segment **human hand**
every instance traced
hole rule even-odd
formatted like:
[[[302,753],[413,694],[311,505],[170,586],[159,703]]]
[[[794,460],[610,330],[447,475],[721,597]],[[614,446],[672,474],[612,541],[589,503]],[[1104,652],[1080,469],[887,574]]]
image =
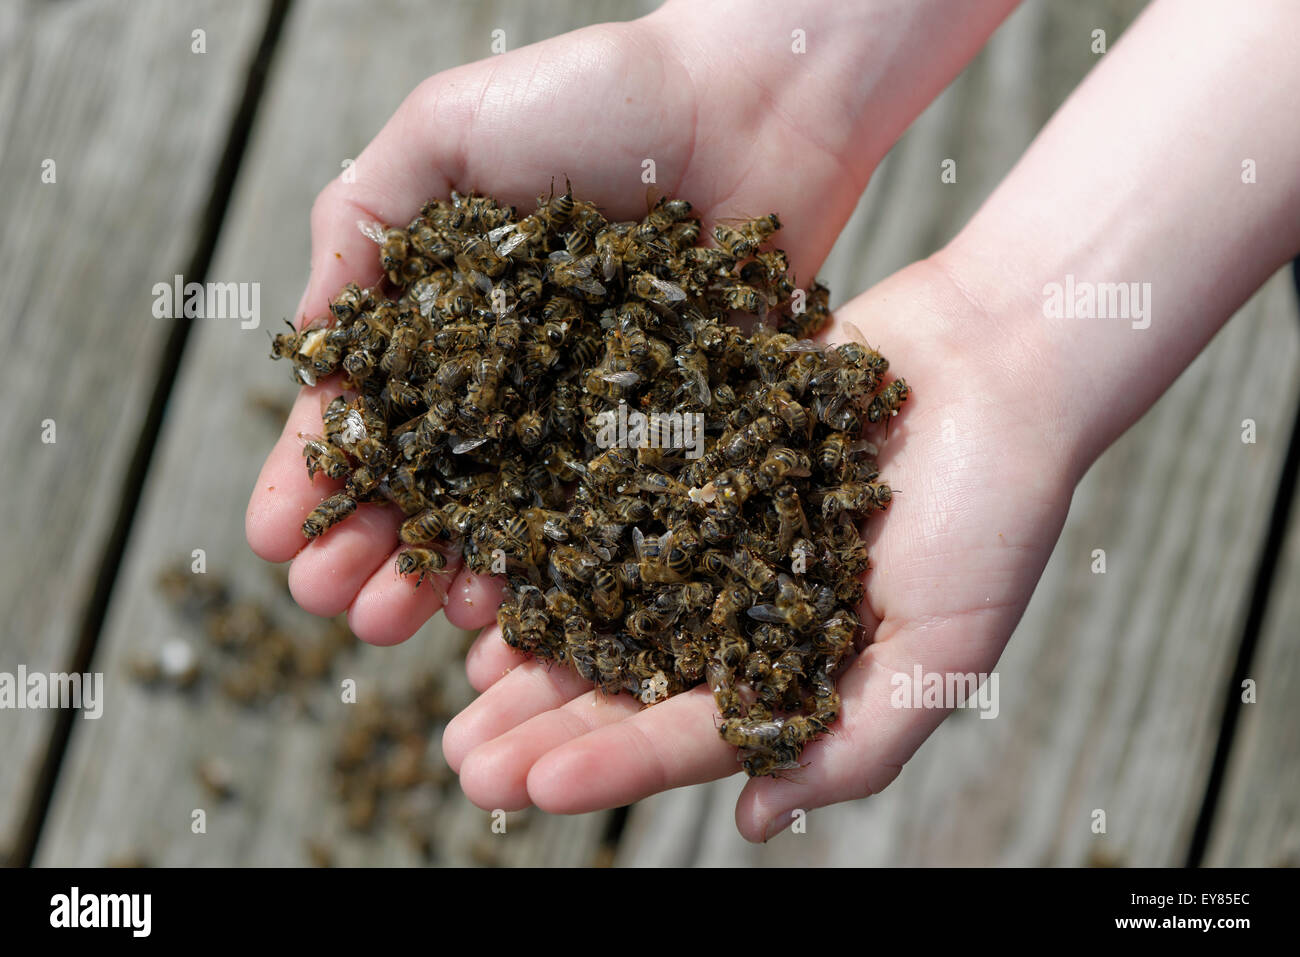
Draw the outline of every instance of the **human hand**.
[[[842,720],[802,752],[806,766],[783,779],[758,778],[748,781],[737,808],[737,825],[746,839],[764,840],[790,823],[793,808],[810,809],[875,793],[887,785],[948,711],[891,706],[894,674],[910,676],[918,663],[924,673],[989,674],[1020,616],[1057,539],[1077,476],[1073,450],[1044,439],[1039,426],[1050,409],[1051,384],[1036,380],[1036,348],[1031,336],[998,336],[999,323],[978,313],[935,260],[912,266],[839,309],[828,339],[846,342],[851,324],[905,373],[914,390],[902,415],[894,419],[878,460],[884,479],[900,490],[887,513],[866,524],[872,564],[861,614],[867,644],[838,679]],[[551,813],[576,813],[623,805],[663,790],[727,776],[738,770],[736,751],[717,735],[714,698],[704,685],[647,708],[625,695],[602,696],[569,669],[526,660],[504,644],[496,626],[484,630],[468,654],[469,679],[482,695],[448,725],[443,748],[468,797],[481,807],[511,810],[534,804]]]
[[[809,10],[801,21],[822,51],[805,57],[790,53],[788,28],[770,27],[750,3],[732,11],[724,5],[668,7],[636,22],[595,26],[436,75],[411,94],[355,164],[356,182],[332,181],[312,207],[312,275],[296,314],[298,323],[327,312],[329,298],[347,282],[371,283],[380,277],[375,246],[356,229],[358,219],[405,224],[430,197],[477,188],[526,209],[547,177],[565,174],[612,219],[644,216],[643,163],[653,159],[662,192],[691,199],[704,218],[778,211],[788,226],[779,236],[796,276],[810,279],[847,218],[875,163],[924,102],[927,90],[941,88],[997,22],[999,4],[984,6],[971,30],[956,30],[949,15],[921,30],[914,21],[937,13],[934,3],[881,13],[870,23],[924,43],[928,58],[913,59],[910,40],[887,37],[868,68],[855,63],[876,34],[855,23],[859,38],[830,21],[836,16],[861,17],[872,4],[845,14]],[[363,504],[350,519],[308,545],[300,532],[304,517],[342,483],[304,471],[299,433],[322,433],[320,408],[341,389],[336,377],[302,391],[254,487],[245,521],[252,550],[270,562],[292,560],[288,583],[295,600],[308,611],[329,617],[347,610],[350,626],[361,639],[382,645],[403,641],[442,606],[453,624],[472,630],[494,621],[500,585],[450,565],[432,587],[421,588],[395,574],[396,531],[402,517],[395,508]],[[890,92],[880,106],[866,75]],[[894,88],[904,67],[915,74],[902,92]],[[737,30],[760,32],[747,47]]]

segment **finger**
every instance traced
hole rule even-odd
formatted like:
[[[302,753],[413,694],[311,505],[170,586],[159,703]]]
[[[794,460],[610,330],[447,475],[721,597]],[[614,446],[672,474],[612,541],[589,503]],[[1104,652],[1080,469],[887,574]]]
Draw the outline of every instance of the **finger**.
[[[481,576],[465,569],[458,575],[448,591],[448,600],[446,604],[446,615],[455,626],[464,630],[475,630],[484,628],[496,621],[497,609],[509,594],[504,582],[497,576]]]
[[[330,617],[340,614],[351,605],[365,583],[388,557],[397,539],[397,531],[403,519],[402,512],[391,505],[361,504],[353,514],[312,542],[298,554],[289,569],[289,587],[294,600],[305,610],[315,615]]]
[[[451,556],[445,571],[426,576],[418,585],[418,575],[404,577],[397,572],[396,564],[403,547],[392,550],[363,584],[348,610],[349,625],[356,636],[367,643],[384,646],[401,643],[416,633],[445,603],[448,589],[457,576],[460,566],[460,556]]]
[[[527,783],[530,771],[538,759],[548,752],[596,729],[625,720],[636,713],[642,705],[630,696],[622,694],[607,696],[593,689],[559,707],[545,711],[470,751],[461,764],[459,772],[461,786],[470,801],[481,807],[518,810],[532,804]]]
[[[311,210],[311,255],[309,280],[298,309],[299,321],[326,313],[330,298],[351,280],[363,286],[379,280],[382,274],[375,243],[358,230],[357,221],[376,221],[383,224],[405,226],[430,197],[448,195],[453,183],[444,170],[461,168],[461,161],[452,151],[460,138],[437,126],[436,112],[438,84],[431,79],[414,89],[350,168],[342,172],[319,193]]]
[[[461,763],[472,750],[540,713],[560,706],[590,689],[591,685],[565,663],[546,663],[530,660],[515,668],[509,674],[489,688],[449,722],[443,736],[443,750],[449,766],[459,773]]]
[[[494,624],[481,631],[472,644],[466,656],[466,673],[471,686],[481,694],[499,680],[529,660],[529,656],[511,647],[503,640],[500,627]]]
[[[714,698],[706,686],[697,686],[611,725],[598,728],[555,748],[536,760],[527,776],[528,793],[533,803],[548,813],[581,813],[626,805],[664,790],[722,778],[738,770],[736,750],[724,742],[717,731]]]
[[[321,401],[338,393],[338,381],[332,378],[313,387],[301,388],[280,436],[263,466],[253,490],[246,513],[246,536],[251,548],[259,557],[272,562],[288,561],[308,544],[301,527],[306,517],[321,501],[341,488],[342,480],[332,480],[318,472],[314,478],[309,478],[302,453],[303,442],[298,433],[320,434],[324,429],[321,416]]]
[[[895,707],[895,675],[912,680],[914,665],[921,664],[925,674],[986,673],[996,663],[1000,642],[950,640],[962,626],[958,619],[926,632],[900,632],[887,621],[878,631],[879,640],[865,649],[839,679],[838,688],[844,703],[840,720],[831,728],[832,733],[815,740],[804,749],[800,759],[804,766],[779,778],[751,778],[739,797],[735,816],[738,829],[747,840],[761,843],[791,824],[796,808],[803,811],[878,794],[897,777],[904,765],[949,712],[939,707]]]

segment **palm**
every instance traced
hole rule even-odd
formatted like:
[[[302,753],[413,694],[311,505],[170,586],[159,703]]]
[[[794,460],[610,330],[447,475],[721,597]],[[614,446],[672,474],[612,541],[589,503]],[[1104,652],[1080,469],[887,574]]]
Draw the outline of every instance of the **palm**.
[[[927,672],[989,673],[1025,605],[1061,527],[1068,496],[1061,478],[1033,466],[1047,458],[1015,409],[1019,382],[990,382],[994,361],[976,345],[963,341],[959,320],[934,292],[944,285],[922,265],[900,274],[842,309],[831,337],[845,339],[850,321],[884,349],[915,389],[913,400],[893,426],[879,457],[884,476],[902,491],[887,514],[867,527],[873,570],[867,574],[866,629],[873,640],[839,679],[844,707],[835,731],[804,751],[805,768],[786,780],[758,779],[749,783],[738,808],[738,822],[745,836],[758,840],[789,819],[787,811],[861,797],[883,788],[944,716],[944,711],[897,710],[889,705],[893,673],[911,674],[916,662]],[[469,659],[471,680],[486,692],[449,727],[443,745],[469,796],[482,806],[510,808],[533,803],[555,812],[576,812],[620,805],[668,788],[706,781],[737,772],[735,752],[716,735],[712,696],[702,687],[647,709],[621,695],[605,700],[565,669],[522,662],[491,628],[477,640]]]

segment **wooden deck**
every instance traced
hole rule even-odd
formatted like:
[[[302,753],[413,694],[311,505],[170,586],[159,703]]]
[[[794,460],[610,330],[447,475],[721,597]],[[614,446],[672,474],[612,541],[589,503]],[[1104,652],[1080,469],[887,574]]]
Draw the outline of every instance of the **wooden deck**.
[[[1300,323],[1290,274],[1274,276],[1147,417],[1102,458],[1077,492],[1062,539],[1001,665],[1001,719],[954,715],[882,795],[810,814],[806,835],[783,834],[760,848],[744,843],[731,821],[740,778],[664,794],[621,812],[577,816],[509,815],[505,836],[444,777],[386,808],[371,833],[354,832],[331,788],[331,763],[350,719],[331,682],[354,677],[361,700],[400,699],[418,672],[436,670],[449,709],[470,699],[459,661],[466,636],[437,621],[395,650],[357,646],[305,695],[249,709],[219,692],[220,656],[154,586],[159,571],[204,550],[208,570],[303,634],[321,627],[290,608],[281,583],[246,549],[241,520],[248,491],[278,427],[250,401],[291,398],[284,370],[265,361],[266,333],[227,322],[180,323],[151,316],[152,284],[171,279],[260,281],[264,328],[293,309],[305,278],[310,200],[423,77],[487,53],[492,29],[504,27],[513,47],[593,22],[639,16],[651,3],[416,2],[319,0],[226,4],[211,0],[54,4],[27,0],[0,7],[0,201],[5,403],[1,416],[0,671],[101,671],[111,705],[97,721],[53,710],[0,713],[0,862],[301,865],[326,855],[336,864],[1064,864],[1300,864],[1300,655],[1300,508],[1290,508],[1300,459]],[[1112,43],[1142,4],[1029,0],[886,158],[822,272],[840,302],[947,240],[967,219],[1093,62],[1089,31],[1104,27]],[[132,677],[132,662],[179,638],[200,652],[204,675],[191,691],[148,688]],[[223,801],[204,791],[195,768],[216,759],[229,769],[232,794]],[[961,170],[958,184],[935,189],[940,161],[953,157]],[[409,816],[434,822],[423,846],[409,839]],[[1107,550],[1107,574],[1090,574],[1092,549]],[[1091,834],[1091,813],[1106,810],[1107,834]],[[1245,418],[1256,421],[1257,443],[1240,442]],[[191,832],[194,809],[206,810],[206,834]],[[57,183],[40,182],[45,159],[56,161]],[[193,30],[206,30],[206,53],[191,52]],[[56,421],[56,443],[40,442],[45,419]],[[1250,679],[1258,700],[1241,704],[1241,682]]]

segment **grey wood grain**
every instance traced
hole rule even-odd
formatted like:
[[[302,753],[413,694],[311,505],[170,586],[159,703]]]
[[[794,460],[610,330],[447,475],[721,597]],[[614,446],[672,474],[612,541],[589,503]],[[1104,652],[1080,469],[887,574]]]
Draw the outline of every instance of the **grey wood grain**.
[[[188,259],[266,15],[265,4],[119,2],[96,4],[7,3],[0,12],[0,181],[0,284],[7,308],[0,312],[0,367],[6,401],[0,417],[0,481],[8,491],[0,505],[0,670],[61,671],[69,667],[123,491],[124,471],[135,447],[172,321],[152,316],[153,284],[180,271]],[[14,853],[57,719],[53,711],[5,711],[0,722],[0,863]],[[191,30],[207,29],[207,53],[191,53]],[[55,420],[55,444],[42,444],[42,422]],[[42,182],[45,161],[53,161],[54,182]]]
[[[1247,677],[1254,683],[1254,703],[1243,703],[1204,862],[1212,866],[1300,866],[1300,723],[1296,716],[1296,702],[1300,697],[1300,513],[1294,506],[1275,575],[1269,603]],[[1285,429],[1273,435],[1259,435],[1259,442],[1285,442]],[[1231,689],[1240,696],[1245,688]],[[1210,693],[1224,691],[1222,685]]]
[[[285,27],[217,252],[212,275],[223,281],[260,282],[264,328],[244,331],[234,322],[208,321],[195,330],[174,392],[135,530],[95,663],[107,673],[112,706],[101,720],[77,727],[38,856],[44,864],[96,864],[135,851],[157,864],[305,864],[305,840],[328,843],[339,865],[416,864],[422,860],[394,823],[369,839],[347,833],[327,783],[330,757],[348,708],[333,693],[321,697],[318,720],[243,712],[215,693],[181,697],[152,694],[130,683],[124,673],[132,655],[175,634],[177,626],[151,585],[158,568],[205,547],[210,572],[233,580],[245,593],[271,596],[271,586],[243,540],[242,517],[248,493],[274,436],[263,421],[246,413],[243,397],[250,392],[293,396],[285,367],[267,361],[266,329],[293,312],[308,262],[308,215],[315,193],[371,138],[405,95],[428,74],[486,55],[493,29],[501,27],[514,47],[602,19],[626,19],[647,9],[640,3],[567,4],[382,2],[360,5],[335,1],[295,3]],[[490,813],[469,806],[453,783],[452,793],[429,796],[439,822],[438,863],[590,863],[599,851],[607,814],[555,819],[538,814],[510,816],[505,836],[492,834]],[[439,620],[399,648],[359,647],[348,665],[362,695],[400,695],[408,674],[435,667],[453,677],[461,703],[471,695],[463,676],[462,634]],[[238,797],[217,806],[204,802],[191,770],[206,755],[226,756],[239,782]],[[190,834],[190,812],[203,805],[209,811],[207,835]]]
[[[1078,489],[1061,539],[1000,665],[1001,715],[989,722],[959,711],[925,744],[892,787],[874,798],[811,813],[806,835],[782,834],[761,848],[748,845],[736,834],[732,814],[741,779],[656,797],[634,809],[617,861],[626,864],[1179,864],[1185,858],[1217,740],[1223,683],[1230,677],[1296,396],[1300,354],[1286,276],[1277,276],[1247,305],[1150,413],[1100,460]],[[846,296],[945,242],[986,195],[1093,60],[1086,42],[1093,27],[1105,28],[1112,45],[1135,8],[1053,4],[1025,4],[994,37],[991,45],[910,130],[878,176],[884,190],[858,236],[852,222],[827,264],[827,276],[844,271]],[[1241,444],[1241,420],[1251,416],[1273,443]],[[958,159],[958,183],[939,186],[939,163],[948,156]],[[1107,549],[1108,574],[1090,573],[1092,549]],[[665,836],[689,831],[688,815],[701,836],[686,847]],[[1093,809],[1106,810],[1108,832],[1095,836],[1090,828]]]

